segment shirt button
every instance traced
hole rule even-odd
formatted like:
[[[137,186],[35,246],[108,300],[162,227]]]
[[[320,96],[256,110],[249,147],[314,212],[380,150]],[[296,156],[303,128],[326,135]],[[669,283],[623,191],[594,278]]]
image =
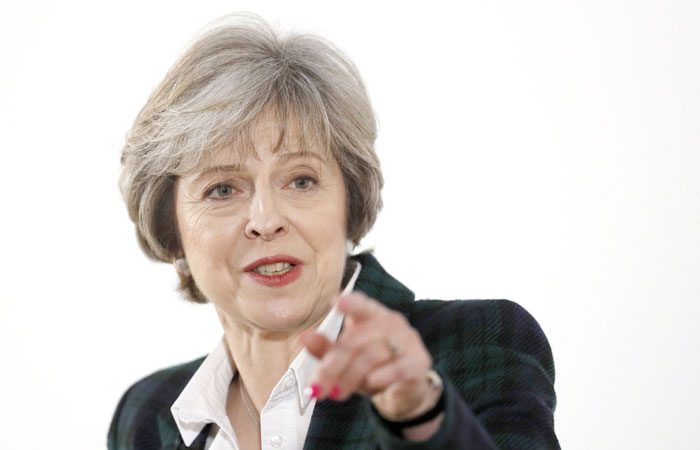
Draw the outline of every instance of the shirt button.
[[[282,444],[283,439],[281,436],[277,435],[276,435],[271,438],[270,442],[273,448],[279,448]]]
[[[294,386],[295,382],[293,378],[291,377],[285,381],[285,387],[287,388],[291,388]]]

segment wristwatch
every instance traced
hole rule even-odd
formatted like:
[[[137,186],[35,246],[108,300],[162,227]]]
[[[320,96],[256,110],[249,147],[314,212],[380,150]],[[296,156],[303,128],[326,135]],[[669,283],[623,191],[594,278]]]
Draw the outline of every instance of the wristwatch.
[[[387,427],[391,432],[400,436],[403,429],[413,427],[428,422],[436,417],[445,410],[445,393],[442,380],[437,372],[431,369],[426,373],[426,379],[431,389],[441,393],[436,403],[425,413],[415,418],[407,420],[394,420],[386,417],[379,413],[372,403],[371,406],[383,425]]]

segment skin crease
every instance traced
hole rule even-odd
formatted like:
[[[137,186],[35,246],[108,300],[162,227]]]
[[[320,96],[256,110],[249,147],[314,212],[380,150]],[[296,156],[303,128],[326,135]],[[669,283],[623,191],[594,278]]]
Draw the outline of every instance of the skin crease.
[[[348,359],[330,343],[323,343],[319,334],[314,332],[338,298],[346,257],[346,191],[340,166],[320,149],[311,147],[302,155],[292,120],[281,145],[277,149],[280,131],[273,113],[263,114],[252,131],[255,153],[241,164],[231,148],[216,152],[197,170],[178,179],[176,186],[176,214],[184,255],[199,288],[214,306],[223,327],[230,357],[240,376],[249,400],[258,412],[262,409],[274,387],[304,346],[319,358],[322,367],[330,365],[338,370]],[[414,377],[412,381],[394,384],[384,397],[373,392],[375,404],[383,412],[382,404],[392,407],[399,398],[414,398],[412,412],[430,409],[435,399],[420,377],[430,366],[430,358],[419,338],[406,349],[414,357],[401,362],[412,369],[404,372]],[[289,255],[301,261],[301,276],[286,286],[268,287],[257,282],[243,269],[260,258],[280,254]],[[226,410],[242,448],[260,448],[260,435],[243,407],[237,382],[229,387]],[[421,440],[433,434],[439,426],[441,417],[406,433],[408,439]],[[388,328],[379,313],[393,314],[375,301],[367,299],[378,314],[367,316],[378,321],[376,329]],[[385,359],[386,345],[376,345],[376,341],[358,351],[368,352]],[[340,307],[346,314],[348,335],[356,312]],[[326,384],[347,383],[331,374],[322,379]],[[407,323],[397,329],[383,331],[414,331]],[[392,396],[389,391],[400,393]]]

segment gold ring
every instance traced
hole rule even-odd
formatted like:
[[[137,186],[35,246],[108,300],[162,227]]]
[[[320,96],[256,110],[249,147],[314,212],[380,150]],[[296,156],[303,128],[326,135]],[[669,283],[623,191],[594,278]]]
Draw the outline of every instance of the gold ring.
[[[394,343],[394,342],[389,336],[385,336],[384,338],[384,342],[388,349],[391,355],[391,359],[395,359],[399,352],[398,346]]]

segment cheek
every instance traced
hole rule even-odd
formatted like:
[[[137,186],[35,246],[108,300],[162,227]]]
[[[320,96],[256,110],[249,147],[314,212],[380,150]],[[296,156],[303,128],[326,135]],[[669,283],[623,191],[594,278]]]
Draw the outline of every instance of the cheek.
[[[197,249],[207,248],[208,242],[211,239],[208,232],[211,228],[205,219],[204,213],[195,209],[191,209],[186,211],[182,211],[178,216],[178,223],[183,249],[188,259],[196,258]]]
[[[342,247],[345,248],[345,242],[347,239],[347,201],[346,188],[341,174],[339,169],[337,169],[336,180],[334,184],[334,192],[328,200],[329,207],[326,212],[323,220],[328,228],[336,237],[342,241]]]
[[[180,227],[183,249],[194,274],[200,273],[204,270],[208,272],[214,272],[219,268],[223,269],[228,257],[235,248],[238,241],[236,234],[237,227],[234,221],[211,215],[197,208],[187,211],[183,211]]]
[[[317,244],[326,253],[325,258],[331,261],[331,267],[339,266],[341,272],[344,265],[347,251],[346,222],[344,208],[335,208],[329,209],[326,214],[319,218],[316,232],[318,236],[323,236]]]

